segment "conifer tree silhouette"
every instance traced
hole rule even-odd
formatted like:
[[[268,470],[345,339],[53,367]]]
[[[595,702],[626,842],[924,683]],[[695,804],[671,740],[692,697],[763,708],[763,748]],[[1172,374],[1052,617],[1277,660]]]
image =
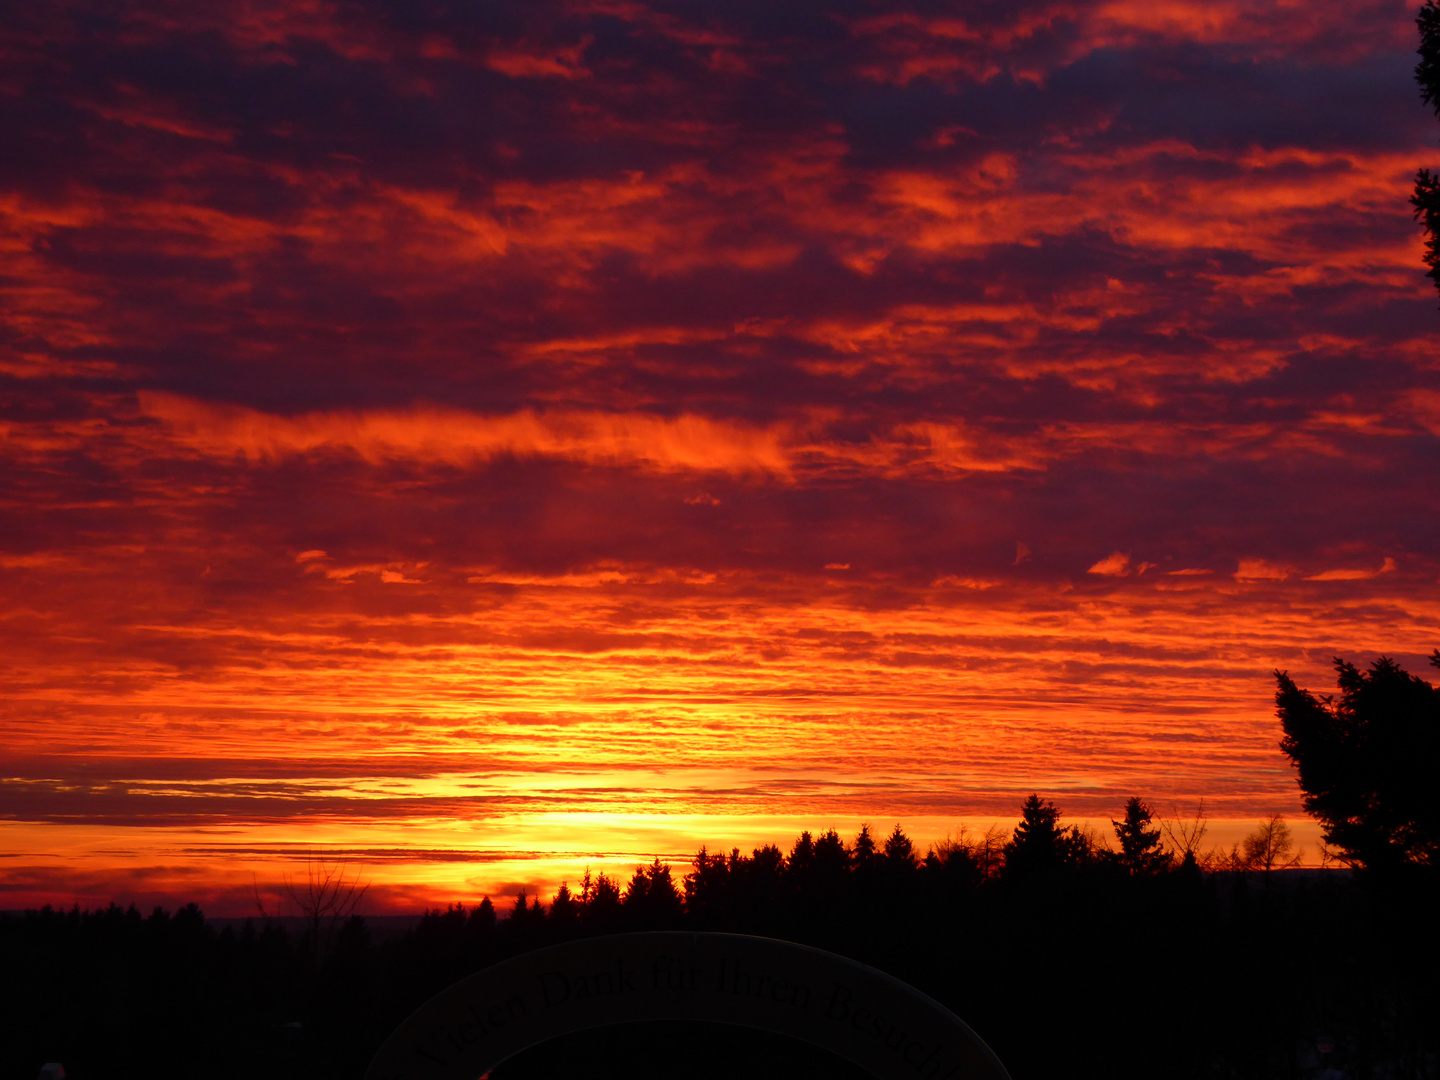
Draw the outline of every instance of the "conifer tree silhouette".
[[[568,887],[568,883],[562,881],[551,903],[548,918],[550,925],[558,932],[564,935],[573,931],[579,920],[579,905]]]
[[[669,865],[662,863],[657,855],[649,866],[637,867],[622,899],[622,906],[632,921],[648,929],[663,929],[678,924],[682,910],[682,900],[674,882]]]
[[[883,858],[888,866],[903,869],[911,869],[915,866],[916,856],[913,843],[898,822],[883,845]]]
[[[819,889],[838,891],[842,888],[850,857],[848,849],[833,827],[817,838],[814,844],[814,870]]]
[[[472,908],[466,924],[465,936],[469,949],[477,952],[487,949],[492,945],[495,936],[498,920],[492,900],[487,895],[481,902]]]
[[[1074,829],[1062,829],[1059,824],[1060,810],[1051,802],[1039,798],[1038,793],[1032,793],[1022,805],[1022,817],[1005,849],[1004,875],[1012,879],[1029,875],[1045,875],[1057,872],[1075,863],[1083,840]]]
[[[787,859],[787,868],[795,878],[802,879],[810,872],[814,865],[815,857],[815,844],[810,832],[806,830],[800,833],[795,842]]]
[[[1365,672],[1337,657],[1334,663],[1341,697],[1316,697],[1295,684],[1285,672],[1277,672],[1276,709],[1284,734],[1280,746],[1296,766],[1305,810],[1323,824],[1325,842],[1335,848],[1341,861],[1381,873],[1408,865],[1440,866],[1440,799],[1435,798],[1435,762],[1440,759],[1440,689],[1409,673],[1388,657],[1381,657]],[[1440,649],[1432,654],[1432,663],[1440,668]]]
[[[1161,829],[1152,825],[1154,811],[1137,796],[1132,796],[1126,803],[1124,820],[1111,822],[1120,843],[1119,862],[1132,877],[1156,874],[1170,865],[1170,856],[1161,845]]]
[[[723,854],[711,854],[703,844],[692,860],[692,869],[683,880],[684,902],[686,913],[701,925],[708,926],[725,916],[729,905],[728,888],[729,865]]]
[[[611,932],[618,926],[622,911],[621,892],[616,882],[603,872],[592,878],[587,868],[582,884],[582,921],[591,932]]]
[[[850,853],[850,860],[853,868],[857,873],[864,874],[870,871],[873,867],[877,857],[877,846],[868,823],[862,823]]]
[[[912,841],[897,822],[883,846],[880,860],[885,888],[891,895],[891,900],[904,898],[914,891],[918,866],[917,854]]]

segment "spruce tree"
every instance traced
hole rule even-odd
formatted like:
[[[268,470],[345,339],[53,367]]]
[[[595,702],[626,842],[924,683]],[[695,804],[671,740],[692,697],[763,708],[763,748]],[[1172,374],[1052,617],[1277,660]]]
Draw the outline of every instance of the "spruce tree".
[[[1318,697],[1297,686],[1286,673],[1277,672],[1276,709],[1284,734],[1280,746],[1295,765],[1306,811],[1323,824],[1325,842],[1335,848],[1344,862],[1374,871],[1388,871],[1408,865],[1440,866],[1440,801],[1435,798],[1434,764],[1440,754],[1440,689],[1407,672],[1389,657],[1381,657],[1365,672],[1338,657],[1335,661],[1340,697]],[[1439,649],[1431,661],[1440,667]]]
[[[1161,845],[1161,829],[1152,825],[1154,811],[1137,796],[1129,798],[1125,807],[1125,815],[1122,821],[1111,820],[1120,844],[1119,861],[1131,876],[1145,876],[1155,874],[1169,867],[1170,855]]]
[[[1060,810],[1053,804],[1032,793],[1022,805],[1022,817],[1005,849],[1004,875],[1012,878],[1056,873],[1073,862],[1079,839],[1073,830],[1064,830],[1059,826]]]

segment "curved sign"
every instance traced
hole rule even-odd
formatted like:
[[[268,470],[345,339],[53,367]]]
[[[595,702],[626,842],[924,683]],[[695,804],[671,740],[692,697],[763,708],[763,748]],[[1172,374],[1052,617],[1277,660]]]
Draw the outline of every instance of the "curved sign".
[[[475,1080],[502,1061],[531,1046],[571,1032],[612,1024],[657,1020],[700,1020],[760,1029],[819,1045],[863,1068],[882,1080],[1009,1080],[1007,1072],[982,1040],[950,1011],[925,994],[876,969],[821,950],[769,938],[717,933],[653,932],[584,939],[525,954],[484,969],[433,997],[397,1028],[375,1057],[366,1080]]]

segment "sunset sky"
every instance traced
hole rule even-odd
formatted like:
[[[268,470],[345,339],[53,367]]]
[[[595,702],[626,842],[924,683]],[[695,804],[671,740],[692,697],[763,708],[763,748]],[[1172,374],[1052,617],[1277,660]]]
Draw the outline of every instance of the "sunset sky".
[[[1273,712],[1274,668],[1324,692],[1337,654],[1365,664],[1384,652],[1419,674],[1440,636],[1440,317],[1407,198],[1415,169],[1440,165],[1440,128],[1414,86],[1414,4],[1387,0],[1148,0],[939,3],[594,0],[457,4],[250,2],[8,4],[0,46],[0,905],[199,902],[232,915],[320,851],[364,869],[376,911],[503,895],[714,845],[789,844],[800,829],[904,826],[919,843],[1015,816],[1031,790],[1102,826],[1135,794],[1167,813],[1205,802],[1221,840],[1278,811],[1313,845]]]

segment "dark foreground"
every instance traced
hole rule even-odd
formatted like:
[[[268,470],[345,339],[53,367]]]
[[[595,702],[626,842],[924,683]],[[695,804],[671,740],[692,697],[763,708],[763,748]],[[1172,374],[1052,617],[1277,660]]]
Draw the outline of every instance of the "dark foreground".
[[[1136,878],[1105,866],[1062,874],[984,878],[932,864],[890,873],[883,865],[809,889],[756,855],[693,876],[686,890],[627,891],[625,901],[527,905],[498,921],[490,904],[430,913],[407,932],[382,939],[356,917],[315,936],[261,921],[216,929],[192,906],[171,914],[126,910],[33,912],[0,917],[0,1080],[30,1080],[44,1061],[61,1061],[72,1080],[147,1078],[359,1078],[388,1031],[431,994],[498,958],[575,936],[654,928],[691,928],[765,934],[815,945],[883,968],[943,1001],[982,1035],[1018,1080],[1058,1077],[1311,1077],[1330,1067],[1347,1077],[1436,1076],[1436,897],[1427,881],[1369,885],[1340,872],[1200,873],[1192,868]],[[839,1077],[862,1075],[834,1057],[775,1036],[704,1024],[637,1024],[554,1040],[505,1063],[493,1080],[562,1076]]]

